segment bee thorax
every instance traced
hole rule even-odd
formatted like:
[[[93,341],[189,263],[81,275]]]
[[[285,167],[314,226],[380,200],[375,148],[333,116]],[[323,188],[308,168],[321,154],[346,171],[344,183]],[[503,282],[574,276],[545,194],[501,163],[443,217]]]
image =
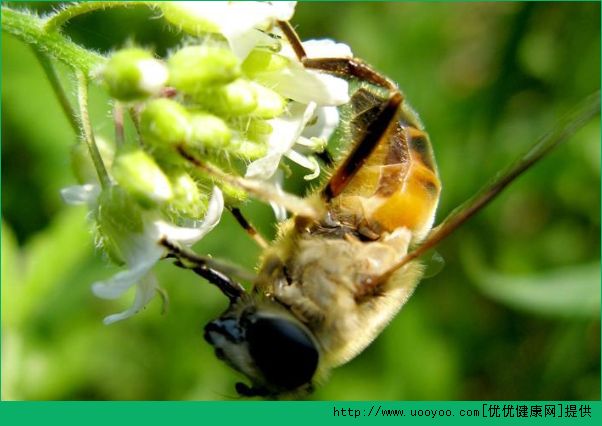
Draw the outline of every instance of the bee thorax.
[[[284,305],[311,330],[321,347],[325,360],[331,367],[346,362],[366,347],[391,319],[411,294],[422,270],[417,264],[409,264],[382,282],[375,278],[379,276],[407,253],[412,236],[409,230],[400,228],[376,241],[363,241],[353,238],[327,238],[318,234],[304,234],[296,240],[295,247],[280,255],[280,273],[273,271],[274,258],[264,260],[264,265],[270,265],[270,277],[260,277],[259,287],[262,292],[272,294],[275,299]],[[273,256],[279,256],[275,250]],[[275,276],[282,277],[275,280]]]

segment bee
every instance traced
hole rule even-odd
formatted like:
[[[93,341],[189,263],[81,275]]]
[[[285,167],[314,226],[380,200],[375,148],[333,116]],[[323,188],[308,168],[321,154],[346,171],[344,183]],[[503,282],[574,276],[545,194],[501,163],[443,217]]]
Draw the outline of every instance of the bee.
[[[236,383],[236,391],[243,396],[287,397],[306,394],[333,369],[351,360],[371,344],[409,299],[425,272],[420,257],[483,207],[510,183],[569,134],[553,135],[534,146],[528,154],[473,198],[455,210],[439,226],[432,228],[442,188],[431,143],[421,123],[394,83],[361,60],[354,58],[308,58],[298,36],[288,22],[279,22],[278,26],[305,67],[363,83],[350,99],[352,117],[350,127],[354,145],[346,157],[334,165],[332,173],[325,185],[302,200],[288,194],[278,195],[255,182],[227,176],[180,147],[180,153],[199,168],[245,190],[263,200],[280,202],[294,214],[279,226],[277,238],[263,251],[252,287],[249,292],[232,277],[233,273],[219,263],[185,250],[166,240],[161,241],[178,266],[190,269],[217,286],[229,300],[229,306],[223,314],[205,326],[204,337],[214,348],[216,356],[249,379],[250,384]],[[237,209],[232,209],[239,223],[254,237],[257,233]],[[584,120],[596,114],[600,98]]]

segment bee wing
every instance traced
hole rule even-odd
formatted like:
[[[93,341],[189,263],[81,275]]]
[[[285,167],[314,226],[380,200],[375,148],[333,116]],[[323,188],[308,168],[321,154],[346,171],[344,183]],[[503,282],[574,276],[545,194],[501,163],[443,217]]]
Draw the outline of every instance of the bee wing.
[[[590,120],[600,115],[600,93],[599,91],[587,97],[581,105],[563,119],[559,123],[553,130],[545,135],[538,141],[523,155],[516,161],[489,181],[479,192],[452,211],[438,226],[434,227],[418,247],[409,253],[381,277],[386,277],[412,260],[421,256],[434,247],[475,214],[483,208],[498,195],[511,183],[558,145],[569,139]]]

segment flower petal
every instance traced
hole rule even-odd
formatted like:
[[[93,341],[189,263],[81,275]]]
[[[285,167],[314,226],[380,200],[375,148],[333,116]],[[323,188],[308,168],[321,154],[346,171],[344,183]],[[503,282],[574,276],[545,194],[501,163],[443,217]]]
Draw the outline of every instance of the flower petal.
[[[314,39],[305,41],[302,43],[308,57],[311,58],[352,58],[353,54],[350,47],[343,43],[339,43],[329,39]]]
[[[272,1],[268,2],[271,6],[273,11],[272,16],[277,20],[283,21],[287,21],[291,19],[294,13],[297,2],[295,1]]]
[[[294,12],[296,2],[215,1],[201,1],[193,2],[179,1],[177,2],[167,2],[161,6],[171,22],[177,25],[181,25],[186,29],[196,35],[204,31],[221,33],[225,36],[234,52],[241,60],[245,58],[250,50],[262,39],[257,33],[253,33],[254,29],[268,30],[277,20],[290,20]]]
[[[205,3],[215,3],[226,4],[226,11],[214,9],[216,13],[210,18],[218,24],[224,33],[228,32],[239,31],[239,33],[247,32],[251,28],[267,29],[277,20],[289,20],[293,15],[295,6],[295,2],[274,2],[269,2],[232,1],[228,2],[199,2],[202,8]]]
[[[303,68],[300,63],[291,63],[288,67],[275,72],[266,72],[257,75],[256,79],[260,82],[283,96],[302,103],[307,104],[313,101],[320,105],[329,105],[333,106],[345,104],[349,101],[348,84],[346,80],[334,76]]]
[[[268,140],[268,147],[271,152],[277,152],[283,154],[292,148],[292,147],[301,134],[306,125],[311,118],[317,106],[313,101],[308,104],[292,103],[289,105],[288,116],[283,116],[270,120],[269,123],[272,128],[272,132]]]
[[[281,205],[274,202],[270,202],[270,206],[271,206],[275,216],[276,220],[279,222],[285,221],[287,218],[287,212],[285,207]]]
[[[158,244],[161,236],[152,220],[145,219],[144,229],[144,233],[140,234],[130,234],[122,235],[118,242],[119,248],[125,259],[126,263],[131,270],[141,265],[151,264],[150,267],[161,259],[164,253],[164,248]]]
[[[284,206],[273,201],[270,201],[270,205],[274,213],[276,220],[279,222],[285,221],[287,218],[287,211]],[[273,185],[275,189],[276,193],[281,194],[285,193],[282,191],[283,173],[280,169],[270,180]]]
[[[204,220],[201,222],[195,222],[193,227],[179,227],[162,220],[158,220],[154,222],[158,235],[155,241],[159,241],[162,238],[166,238],[171,241],[181,243],[187,245],[192,245],[203,237],[218,225],[222,215],[224,207],[224,200],[222,192],[218,187],[214,187]]]
[[[272,177],[276,171],[280,162],[282,155],[289,151],[301,134],[305,126],[312,116],[317,104],[312,102],[308,105],[293,102],[289,106],[289,114],[268,121],[273,130],[268,139],[268,154],[261,158],[250,163],[247,167],[245,177],[266,180]]]
[[[261,158],[250,163],[247,167],[245,175],[246,178],[251,178],[265,180],[269,179],[275,173],[278,168],[282,155],[282,154],[277,152],[273,152]]]
[[[96,282],[92,285],[92,292],[98,297],[105,299],[114,299],[118,298],[126,292],[130,288],[139,282],[150,270],[159,259],[161,257],[154,259],[149,259],[145,262],[141,262],[135,265],[128,270],[119,272],[107,280]]]
[[[353,56],[352,52],[349,46],[343,43],[339,43],[329,39],[315,39],[302,42],[303,47],[308,58],[352,58]],[[298,60],[298,59],[291,45],[287,43],[284,45],[279,53],[293,60]]]
[[[323,139],[327,141],[336,129],[339,123],[339,113],[337,108],[333,106],[324,106],[317,109],[309,124],[303,130],[302,135],[307,138],[311,138],[313,137]]]
[[[106,325],[128,318],[137,313],[147,305],[157,292],[158,285],[155,277],[151,274],[147,274],[144,278],[141,279],[137,287],[134,302],[130,308],[120,313],[111,315],[104,318],[103,323]]]
[[[95,184],[87,184],[83,185],[76,185],[67,187],[60,190],[61,196],[65,202],[65,203],[75,205],[87,204],[91,204],[96,201],[100,193],[100,187]]]
[[[292,161],[301,166],[312,171],[312,173],[303,177],[306,180],[310,180],[315,178],[319,176],[320,172],[320,167],[317,161],[314,157],[310,156],[305,156],[294,150],[290,150],[284,155]]]
[[[241,32],[238,30],[232,32],[226,31],[223,33],[231,49],[238,59],[242,62],[244,61],[254,47],[260,45],[268,45],[273,44],[273,40],[269,35],[254,28],[250,28],[247,32]]]

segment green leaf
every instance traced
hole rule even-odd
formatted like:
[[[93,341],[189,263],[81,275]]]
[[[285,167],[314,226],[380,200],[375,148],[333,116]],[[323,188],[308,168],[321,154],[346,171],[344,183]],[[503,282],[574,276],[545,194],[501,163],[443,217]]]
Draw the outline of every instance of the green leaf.
[[[47,296],[52,292],[61,281],[89,255],[91,247],[91,238],[86,221],[85,208],[67,208],[58,214],[48,228],[37,234],[19,251],[17,246],[11,242],[10,233],[3,228],[2,248],[3,252],[2,274],[2,281],[3,311],[4,319],[18,323],[28,317],[37,306],[45,301]]]
[[[2,252],[1,268],[2,294],[2,302],[3,320],[9,320],[8,314],[10,313],[9,305],[10,295],[9,289],[16,283],[20,282],[21,275],[20,272],[19,257],[20,253],[17,241],[12,230],[7,223],[3,219],[2,224],[1,250]]]
[[[487,296],[510,307],[545,316],[560,317],[579,317],[588,318],[600,316],[600,263],[596,262],[574,266],[564,267],[528,275],[515,275],[498,273],[487,268],[477,253],[475,247],[468,244],[466,250],[462,253],[463,261],[469,275],[480,290]]]

